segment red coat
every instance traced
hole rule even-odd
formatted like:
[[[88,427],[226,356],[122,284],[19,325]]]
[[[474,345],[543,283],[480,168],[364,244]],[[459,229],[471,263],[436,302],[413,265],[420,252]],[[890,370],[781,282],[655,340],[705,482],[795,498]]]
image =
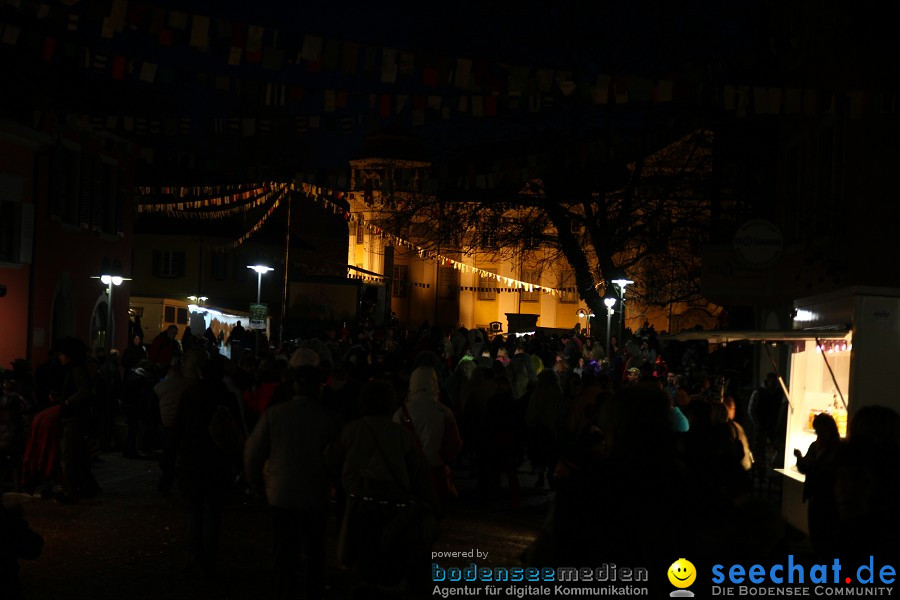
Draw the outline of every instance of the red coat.
[[[175,353],[177,346],[177,342],[168,336],[167,332],[163,331],[154,339],[148,351],[147,355],[149,360],[164,367],[169,366]]]

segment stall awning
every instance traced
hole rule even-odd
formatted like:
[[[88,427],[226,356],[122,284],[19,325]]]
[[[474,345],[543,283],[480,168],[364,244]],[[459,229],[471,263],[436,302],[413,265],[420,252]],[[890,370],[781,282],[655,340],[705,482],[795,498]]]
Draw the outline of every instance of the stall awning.
[[[725,331],[708,331],[698,330],[686,331],[671,335],[659,336],[659,341],[707,341],[711,343],[720,343],[744,341],[757,341],[768,342],[813,340],[817,338],[821,340],[834,340],[846,338],[851,332],[851,328],[818,328],[816,329],[792,330],[747,330]]]

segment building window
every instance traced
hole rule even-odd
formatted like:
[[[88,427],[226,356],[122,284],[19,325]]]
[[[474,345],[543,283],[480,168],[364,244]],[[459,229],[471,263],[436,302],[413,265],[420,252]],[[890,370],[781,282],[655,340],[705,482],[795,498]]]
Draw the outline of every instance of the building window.
[[[497,216],[491,216],[482,220],[480,235],[481,246],[486,249],[494,249],[498,247],[498,241],[500,225],[500,218]]]
[[[459,292],[460,279],[458,270],[452,267],[446,267],[440,266],[438,273],[438,297],[442,299],[452,299],[457,297]]]
[[[541,271],[537,270],[522,270],[522,281],[534,284],[540,284],[541,278]],[[534,291],[528,291],[526,288],[519,291],[521,302],[539,302],[541,292],[536,290]]]
[[[35,205],[31,203],[24,203],[24,179],[14,175],[0,172],[0,262],[13,263],[30,263],[33,245]]]
[[[228,255],[223,252],[212,252],[211,259],[211,276],[213,279],[221,281],[227,279],[228,273]]]
[[[562,271],[559,276],[559,283],[558,287],[560,291],[560,297],[559,302],[564,303],[578,303],[578,295],[575,280],[574,271]]]
[[[497,281],[489,275],[496,273],[492,270],[483,270],[479,272],[477,300],[492,301],[496,300],[496,287]]]
[[[393,268],[392,298],[406,298],[408,294],[408,265],[395,265]]]
[[[184,276],[185,270],[185,251],[154,251],[153,256],[153,275],[157,277],[168,278],[179,278]]]
[[[363,244],[365,239],[365,221],[364,217],[361,213],[358,217],[356,224],[356,244]]]

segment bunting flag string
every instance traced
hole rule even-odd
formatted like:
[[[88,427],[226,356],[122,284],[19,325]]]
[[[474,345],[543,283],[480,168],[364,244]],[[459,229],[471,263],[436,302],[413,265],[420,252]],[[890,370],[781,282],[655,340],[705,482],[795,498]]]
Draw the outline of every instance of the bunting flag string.
[[[369,232],[417,254],[422,260],[430,260],[464,273],[473,273],[482,278],[489,278],[507,284],[505,288],[483,288],[485,289],[548,293],[555,296],[578,291],[574,287],[554,288],[497,274],[429,250],[391,233],[365,220],[362,224]],[[280,204],[286,193],[297,191],[349,221],[355,218],[345,207],[334,202],[331,198],[340,199],[358,194],[358,199],[362,199],[362,193],[338,191],[304,182],[278,183],[270,182],[271,190],[261,197],[267,200],[274,196],[275,200],[259,221],[235,242],[215,247],[220,250],[234,249],[242,244],[261,228]],[[227,204],[243,197],[247,191],[181,203],[166,202],[158,204],[149,203],[139,204],[139,212],[159,212],[178,217],[198,217],[198,213],[189,211],[188,205],[193,210]],[[192,189],[196,192],[197,188],[158,188],[167,191],[165,195],[184,197],[188,195],[186,190]],[[231,212],[231,207],[202,213],[203,218],[217,218]],[[151,197],[154,192],[151,188],[139,188],[138,195]],[[264,200],[253,205],[265,204]],[[214,188],[201,188],[208,191]],[[178,208],[183,204],[186,208]]]
[[[87,11],[76,5],[50,11],[45,2],[15,0],[19,18],[41,25],[41,42],[45,34],[54,34],[54,41],[73,26],[95,40],[104,53],[119,58],[123,48],[134,39],[155,41],[161,46],[177,48],[190,53],[192,59],[205,61],[219,72],[228,72],[245,65],[275,75],[289,70],[311,79],[327,73],[343,76],[362,75],[384,86],[395,86],[416,82],[431,93],[442,87],[451,87],[464,92],[484,92],[489,97],[500,92],[518,96],[528,93],[548,94],[556,87],[566,95],[573,93],[576,86],[571,72],[538,65],[517,65],[504,62],[460,57],[432,57],[410,51],[238,22],[162,8],[149,9],[143,4],[122,0],[110,0],[108,14],[96,10]],[[637,97],[649,96],[647,85],[642,83],[631,95]],[[606,76],[591,84],[609,87],[613,79]],[[266,92],[270,103],[284,96],[280,91]],[[42,47],[45,60],[53,56],[55,45],[48,51],[45,44],[37,44]],[[493,102],[487,100],[481,110],[486,115],[491,114]],[[140,75],[151,83],[157,78],[155,71]],[[19,35],[6,34],[7,43],[14,44]],[[88,59],[86,64],[102,70],[106,65],[98,66]]]
[[[341,130],[364,125],[363,113],[389,118],[410,105],[413,125],[424,125],[427,118],[448,119],[454,111],[481,118],[522,111],[536,112],[554,106],[554,94],[581,94],[595,105],[657,103],[680,101],[697,102],[738,115],[812,115],[834,111],[835,99],[845,98],[851,120],[868,114],[897,113],[895,89],[810,89],[761,85],[757,82],[724,81],[714,87],[693,80],[652,78],[643,74],[615,77],[605,74],[593,74],[580,81],[573,72],[536,65],[518,65],[458,57],[427,57],[410,52],[246,24],[161,8],[150,11],[143,3],[110,0],[109,15],[86,11],[78,4],[50,9],[47,2],[11,0],[6,5],[18,9],[18,14],[3,15],[11,22],[0,22],[0,45],[31,51],[37,60],[69,65],[118,81],[132,80],[145,85],[183,85],[185,79],[266,107],[303,103],[302,117],[298,117],[297,131],[318,128]],[[188,69],[181,60],[164,63],[138,55],[126,43],[134,36],[148,36],[166,47],[179,46],[206,64]],[[186,117],[159,120],[146,117],[151,126],[141,130],[169,135],[191,133],[201,119]],[[126,131],[138,115],[99,115],[102,128]],[[244,134],[266,128],[267,119],[234,119]],[[359,92],[358,82],[351,84],[346,77],[371,76],[375,85],[370,93]],[[215,123],[223,119],[207,119],[206,125],[221,133]],[[73,28],[84,35],[75,39],[67,33]],[[302,48],[297,54],[287,48]]]
[[[528,291],[522,288],[516,287],[468,286],[456,285],[447,288],[454,291],[465,292],[500,293],[519,293]],[[369,282],[378,283],[385,283],[387,277],[379,276],[361,275],[353,272],[348,267],[348,278]],[[432,283],[415,282],[407,282],[410,286],[423,289],[431,289]],[[566,287],[562,288],[555,288],[562,292],[574,293],[577,291],[575,287]]]
[[[278,208],[288,189],[287,184],[278,190],[274,201],[267,211],[263,215],[252,227],[239,238],[232,243],[213,246],[214,250],[225,251],[232,250],[240,246],[261,229],[269,218]]]
[[[348,279],[355,279],[364,281],[368,281],[376,283],[385,283],[386,278],[382,276],[377,276],[363,275],[353,272],[348,267]]]
[[[239,193],[184,202],[175,201],[169,202],[138,203],[137,208],[137,214],[162,213],[172,217],[184,217],[204,219],[215,219],[224,218],[242,212],[246,212],[268,203],[274,195],[281,193],[287,188],[287,184],[267,184],[263,187],[258,187],[252,190]]]
[[[157,199],[152,202],[157,203],[169,203],[178,202],[189,196],[200,197],[204,199],[212,199],[242,192],[257,190],[273,183],[274,182],[263,182],[259,183],[236,184],[209,186],[167,186],[157,187],[139,186],[135,188],[135,195],[140,196],[159,198],[161,196],[172,196],[178,200],[167,200],[163,202]]]
[[[364,220],[363,225],[370,233],[389,240],[396,245],[416,252],[421,259],[434,261],[443,266],[448,266],[464,273],[476,273],[479,277],[494,279],[507,285],[511,289],[527,292],[540,292],[560,296],[564,293],[576,292],[576,288],[553,288],[500,275],[465,263],[438,253],[426,249],[396,235],[392,234],[369,222]],[[337,191],[303,182],[296,182],[291,184],[291,189],[301,191],[316,202],[320,202],[329,208],[336,214],[342,214],[346,220],[354,220],[354,216],[346,209],[332,201],[329,197],[342,199],[346,196],[352,196],[358,193],[358,199],[362,199],[362,192],[352,192],[348,193]]]

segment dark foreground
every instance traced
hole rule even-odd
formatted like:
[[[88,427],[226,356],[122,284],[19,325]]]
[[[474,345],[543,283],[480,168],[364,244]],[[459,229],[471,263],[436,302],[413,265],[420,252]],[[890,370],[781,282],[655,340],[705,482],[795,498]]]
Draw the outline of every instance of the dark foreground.
[[[272,596],[271,523],[264,501],[235,494],[224,513],[218,574],[211,576],[183,572],[185,516],[179,494],[163,496],[156,491],[158,470],[154,461],[122,459],[118,454],[106,454],[93,470],[104,492],[100,496],[71,505],[27,495],[6,494],[5,503],[22,503],[29,525],[46,539],[42,557],[32,562],[20,561],[25,600],[102,599],[232,599],[267,598]],[[461,505],[444,519],[435,551],[468,551],[474,549],[489,553],[489,562],[496,565],[516,565],[522,552],[536,536],[550,492],[531,487],[536,477],[522,470],[523,506],[513,511],[506,508],[504,502],[484,503],[477,501],[471,482],[460,473]],[[326,573],[330,598],[346,598],[351,584],[349,573],[338,568],[334,561],[337,520],[332,510],[329,526],[329,566]]]

